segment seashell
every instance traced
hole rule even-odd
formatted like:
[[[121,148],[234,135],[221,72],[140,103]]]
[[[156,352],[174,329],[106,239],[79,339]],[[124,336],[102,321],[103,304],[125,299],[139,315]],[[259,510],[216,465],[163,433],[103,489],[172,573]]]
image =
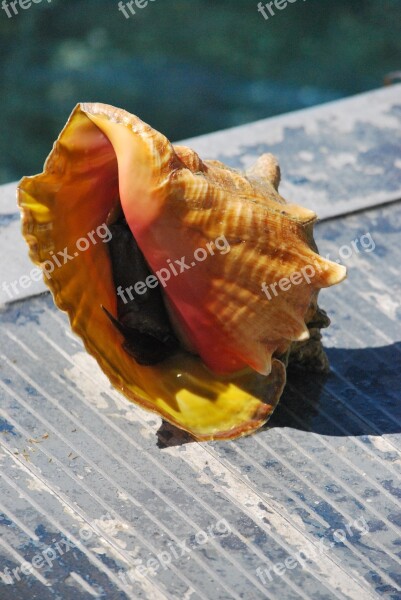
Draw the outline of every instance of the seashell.
[[[68,313],[72,327],[112,382],[127,398],[159,415],[200,440],[238,437],[256,429],[268,420],[279,400],[285,384],[287,363],[291,353],[324,365],[318,330],[329,322],[317,305],[318,291],[345,279],[345,267],[319,257],[312,233],[316,215],[311,211],[286,202],[277,191],[281,174],[275,157],[265,154],[243,174],[217,161],[202,161],[192,149],[172,145],[167,138],[128,112],[99,103],[81,103],[75,108],[45,164],[43,174],[22,178],[17,195],[23,218],[23,231],[33,261],[46,269],[59,250],[67,249],[71,259],[53,269],[46,281],[58,307]],[[148,301],[168,313],[169,331],[157,315],[150,326],[160,345],[156,350],[164,360],[151,365],[154,346],[143,364],[125,337],[132,315],[121,313],[115,286],[116,268],[124,278],[126,265],[131,263],[159,277],[162,302],[154,296]],[[121,214],[137,248],[129,251],[129,256],[118,258],[125,250],[96,240],[83,251],[76,252],[77,240],[93,238],[99,227],[118,225]],[[134,319],[139,337],[148,332],[140,330],[144,317]],[[292,284],[284,291],[277,283],[286,280]],[[314,276],[301,277],[313,266]],[[295,284],[294,272],[301,275]]]

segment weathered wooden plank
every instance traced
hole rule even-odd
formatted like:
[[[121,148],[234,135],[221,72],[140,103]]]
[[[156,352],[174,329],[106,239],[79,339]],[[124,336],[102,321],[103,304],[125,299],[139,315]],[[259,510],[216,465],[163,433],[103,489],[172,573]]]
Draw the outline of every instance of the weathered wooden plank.
[[[340,599],[401,598],[400,511],[401,484],[400,327],[401,202],[320,223],[315,233],[321,253],[347,265],[349,277],[338,289],[322,291],[321,302],[334,322],[324,337],[333,370],[328,378],[293,374],[269,427],[253,436],[232,442],[199,444],[121,397],[110,385],[78,339],[70,333],[66,316],[54,309],[49,295],[9,304],[0,312],[0,577],[0,598],[19,600],[112,598],[213,600],[273,598]],[[268,149],[276,152],[284,166],[284,187],[289,195],[296,189],[314,199],[311,208],[328,210],[329,200],[340,213],[352,207],[336,196],[340,187],[330,176],[343,170],[326,156],[309,167],[307,183],[290,180],[301,173],[296,139],[316,142],[320,134],[341,156],[348,133],[353,140],[366,122],[366,140],[355,141],[358,157],[343,185],[355,191],[367,166],[361,156],[387,150],[381,165],[388,177],[372,172],[366,206],[399,197],[398,130],[393,133],[394,146],[389,149],[388,127],[393,124],[399,86],[312,110],[299,113],[250,125],[247,141],[241,128],[190,142],[204,155],[217,156],[234,164],[248,165],[252,157]],[[8,269],[5,281],[12,281],[31,270],[20,235],[11,186],[3,187],[0,250]],[[12,573],[20,561],[48,555],[48,561],[30,574]],[[329,116],[341,106],[346,119],[336,135],[338,117]],[[138,564],[160,565],[141,577]],[[274,147],[264,146],[268,130]],[[42,288],[32,288],[23,291],[25,296]],[[223,149],[227,139],[232,150]]]
[[[217,158],[237,168],[248,167],[262,152],[271,152],[277,156],[282,170],[281,194],[289,200],[315,210],[322,219],[350,212],[385,202],[401,199],[401,84],[394,86],[280,116],[185,141],[204,157]]]

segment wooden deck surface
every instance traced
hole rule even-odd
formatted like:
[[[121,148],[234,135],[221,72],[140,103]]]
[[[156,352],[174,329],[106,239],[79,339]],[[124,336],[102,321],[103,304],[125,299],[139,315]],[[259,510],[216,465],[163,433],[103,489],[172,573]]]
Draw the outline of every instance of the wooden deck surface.
[[[401,599],[401,325],[401,85],[189,141],[202,157],[218,158],[234,166],[246,165],[266,150],[279,156],[283,176],[282,195],[315,210],[325,219],[315,229],[320,253],[348,266],[348,279],[340,287],[323,291],[320,300],[333,322],[323,337],[333,370],[328,377],[292,373],[281,402],[268,426],[252,436],[231,442],[196,443],[154,415],[134,406],[112,389],[94,361],[70,331],[66,316],[57,310],[40,282],[12,300],[2,290],[0,322],[0,600],[164,599],[168,600],[351,599]],[[14,185],[0,187],[0,223],[1,283],[15,280],[32,269],[19,233],[19,220],[14,201]],[[20,564],[34,564],[29,573],[22,574]]]

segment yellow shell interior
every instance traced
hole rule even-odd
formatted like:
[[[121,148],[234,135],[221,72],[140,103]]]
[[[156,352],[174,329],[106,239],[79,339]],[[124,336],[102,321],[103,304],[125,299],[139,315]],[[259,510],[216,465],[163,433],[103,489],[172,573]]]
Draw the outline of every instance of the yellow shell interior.
[[[32,260],[43,267],[50,261],[54,264],[57,253],[66,249],[71,259],[55,268],[50,278],[44,278],[52,293],[57,306],[68,313],[72,328],[83,340],[86,348],[95,358],[114,386],[130,400],[157,413],[170,422],[201,440],[239,437],[257,429],[266,422],[276,406],[285,384],[285,366],[278,360],[273,358],[271,374],[266,378],[248,369],[230,377],[220,377],[212,374],[199,359],[184,352],[178,353],[157,366],[141,367],[122,347],[123,338],[106,317],[101,307],[106,307],[116,315],[116,297],[107,245],[99,239],[84,251],[77,251],[76,243],[105,223],[110,212],[119,202],[118,168],[115,154],[107,138],[77,105],[45,164],[44,172],[34,177],[25,177],[19,185],[18,200],[22,213],[23,233],[29,246]]]

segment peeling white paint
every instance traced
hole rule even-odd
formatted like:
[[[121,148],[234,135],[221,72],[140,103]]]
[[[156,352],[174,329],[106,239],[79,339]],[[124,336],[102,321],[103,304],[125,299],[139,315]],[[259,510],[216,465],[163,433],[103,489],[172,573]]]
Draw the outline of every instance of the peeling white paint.
[[[266,498],[266,506],[276,510],[267,513],[260,508],[262,494],[257,494],[246,485],[247,477],[244,473],[240,473],[241,480],[235,476],[220,462],[204,450],[201,445],[186,445],[186,452],[181,452],[174,447],[166,449],[169,454],[186,462],[195,472],[201,482],[208,486],[212,483],[215,492],[220,493],[224,491],[249,514],[260,527],[269,533],[270,528],[292,548],[292,555],[303,550],[308,552],[313,562],[313,570],[317,573],[334,588],[351,598],[359,600],[361,593],[361,589],[357,582],[349,578],[345,578],[342,570],[324,554],[318,552],[315,545],[308,541],[304,534],[305,528],[301,517],[293,513],[290,515],[282,505],[277,505],[270,499]],[[206,477],[205,469],[210,470],[212,476],[225,481],[226,485],[222,489],[220,484]],[[354,573],[355,579],[365,586],[364,580],[358,573]],[[267,517],[270,525],[264,523]],[[297,527],[292,526],[291,521],[295,523]]]
[[[377,450],[382,453],[389,453],[393,454],[396,452],[396,448],[386,439],[385,435],[369,435],[368,437],[373,447]],[[392,462],[392,464],[401,463],[401,454],[399,458]]]
[[[45,492],[50,494],[54,496],[54,492],[39,479],[35,477],[29,477],[31,478],[27,478],[26,482],[27,488],[31,491],[36,491],[41,493]]]
[[[386,292],[382,292],[381,294],[369,291],[371,292],[366,292],[366,296],[373,300],[374,302],[387,317],[394,321],[397,321],[397,311],[401,305],[397,298],[392,296]]]
[[[120,532],[128,531],[131,527],[126,523],[122,521],[117,519],[112,519],[107,515],[103,518],[91,520],[91,524],[99,529],[111,537],[116,538]],[[123,544],[122,547],[126,547],[125,542],[120,542]]]
[[[334,153],[329,155],[328,160],[328,164],[332,167],[339,169],[341,169],[349,165],[355,165],[356,161],[356,155],[354,154],[344,152],[342,153]]]
[[[306,151],[300,151],[298,155],[301,161],[302,160],[308,162],[312,162],[314,159],[314,154],[311,152],[304,150]]]
[[[103,394],[104,389],[110,388],[110,384],[106,377],[100,369],[95,359],[85,352],[80,351],[73,355],[73,361],[77,364],[72,367],[64,370],[65,375],[76,387],[88,402],[100,409],[105,409],[109,407],[108,401]],[[81,370],[83,370],[96,380],[100,382],[96,387],[94,383],[89,377],[82,375]]]
[[[151,581],[137,575],[134,568],[128,570],[123,574],[126,576],[126,580],[129,581],[129,580],[139,582],[146,595],[145,597],[150,599],[161,600],[167,600],[167,594],[166,596],[153,585]],[[183,600],[175,595],[171,595],[169,591],[168,596],[169,600]]]

